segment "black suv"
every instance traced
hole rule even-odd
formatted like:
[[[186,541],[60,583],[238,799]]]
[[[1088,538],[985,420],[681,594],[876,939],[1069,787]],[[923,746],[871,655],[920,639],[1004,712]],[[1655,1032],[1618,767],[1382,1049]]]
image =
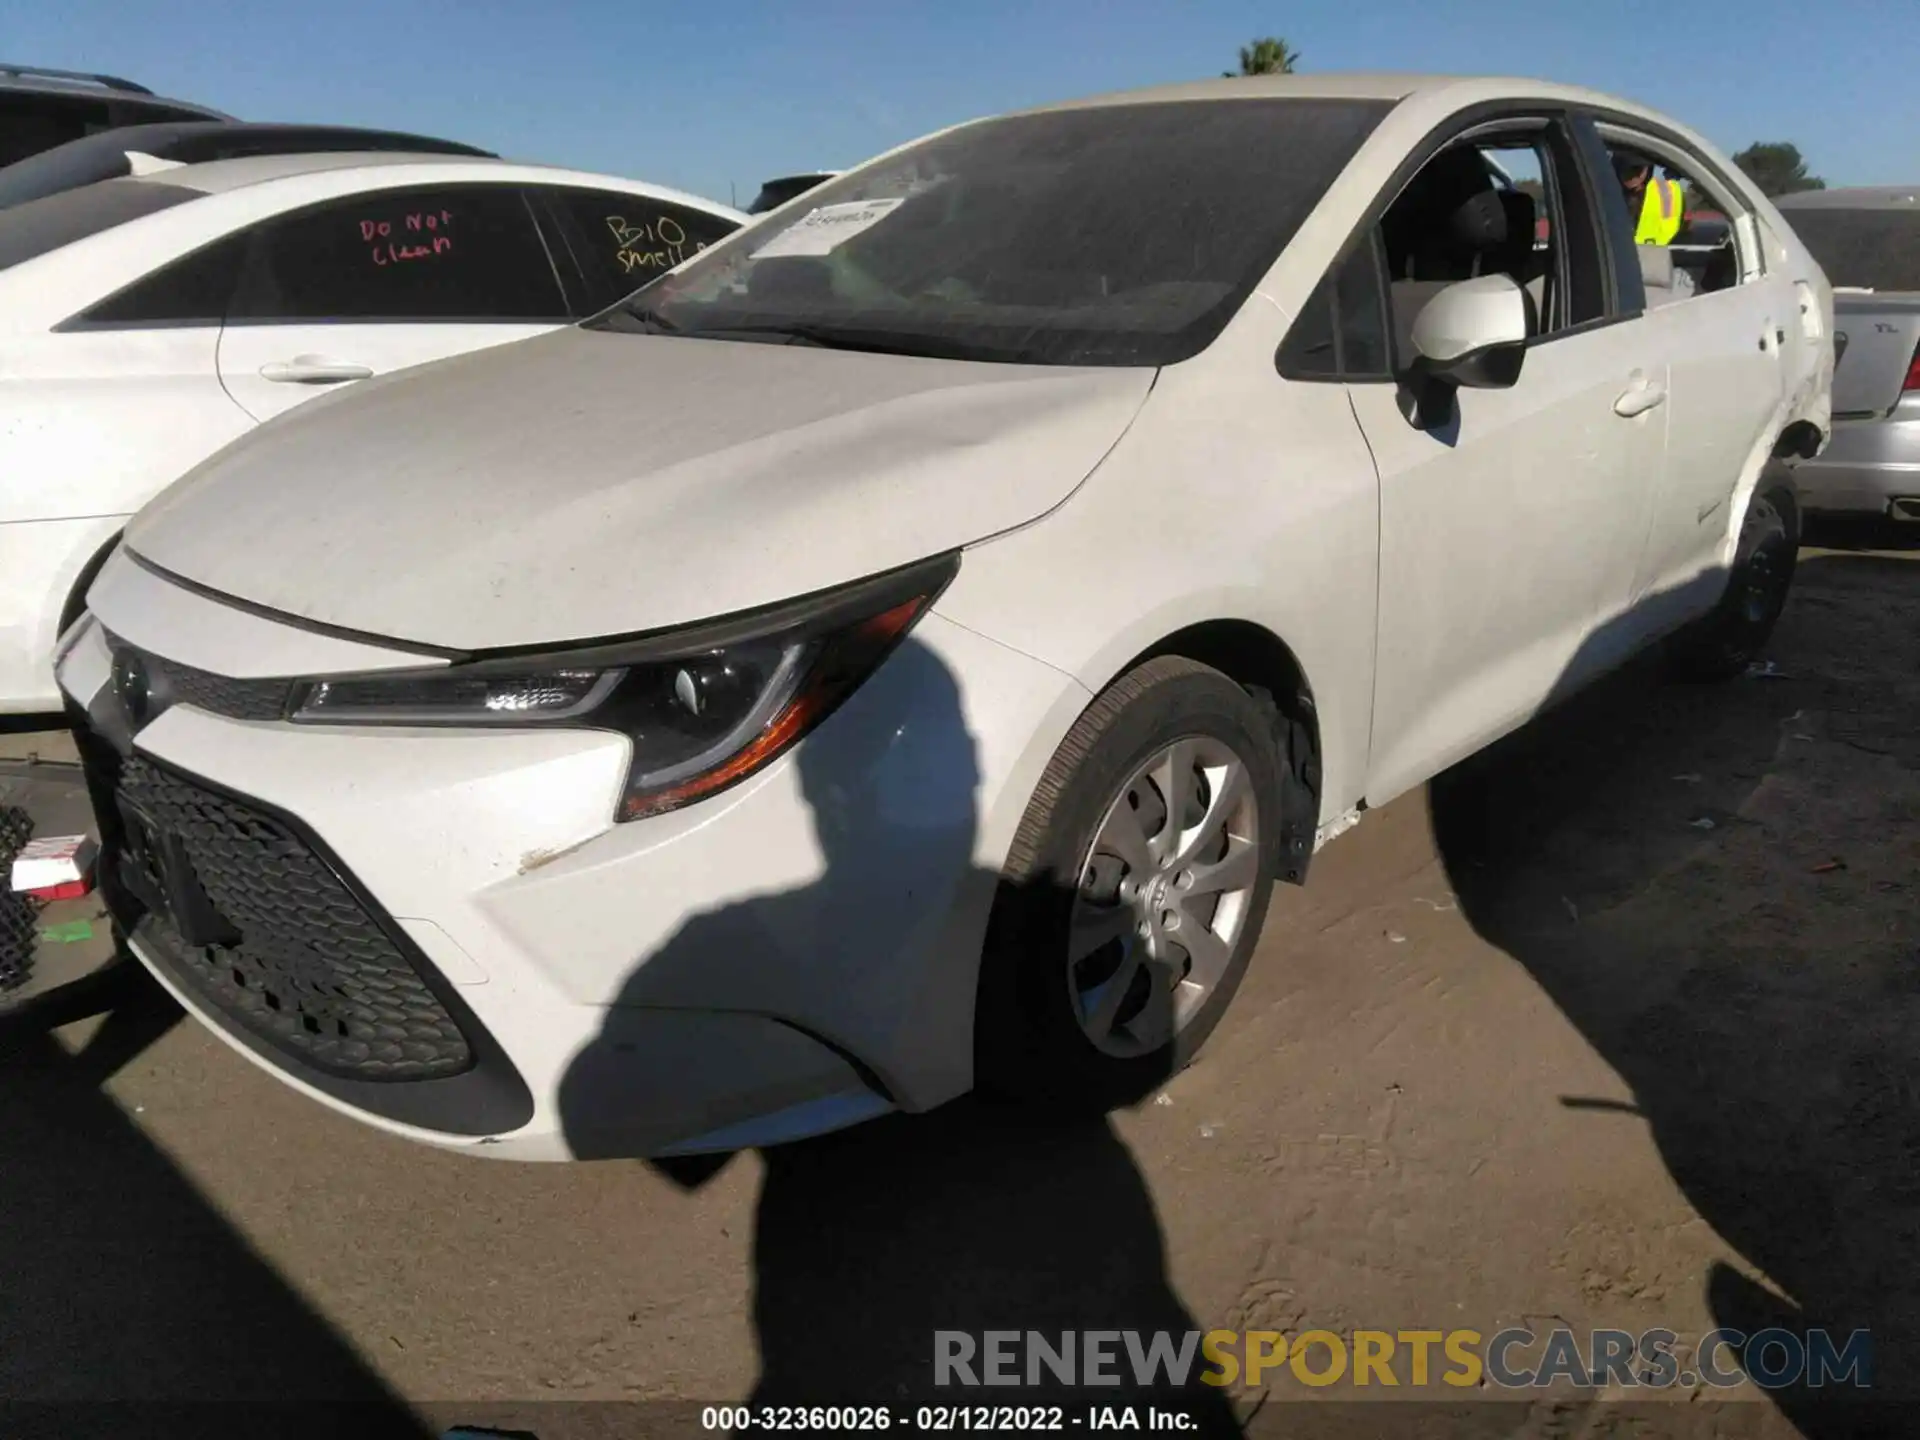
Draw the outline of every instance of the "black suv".
[[[157,97],[147,87],[116,77],[0,62],[0,167],[105,129],[152,122],[192,120],[227,120],[233,118],[208,107]]]

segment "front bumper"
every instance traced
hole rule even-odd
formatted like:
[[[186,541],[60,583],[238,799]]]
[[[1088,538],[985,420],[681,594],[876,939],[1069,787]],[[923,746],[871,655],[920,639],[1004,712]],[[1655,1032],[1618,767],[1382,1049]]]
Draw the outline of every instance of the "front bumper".
[[[1795,477],[1805,508],[1811,511],[1885,515],[1894,499],[1920,498],[1920,396],[1902,401],[1886,418],[1835,421],[1829,442],[1819,456],[1795,466]]]
[[[855,697],[792,753],[736,789],[684,810],[620,826],[610,822],[629,756],[625,737],[594,731],[487,732],[326,728],[221,718],[183,702],[164,710],[131,738],[132,760],[190,799],[193,822],[161,820],[184,835],[215,915],[233,918],[244,937],[181,933],[121,884],[108,887],[138,957],[185,1006],[242,1054],[321,1102],[411,1139],[525,1159],[661,1154],[768,1144],[950,1099],[971,1085],[972,1003],[979,946],[1000,860],[1041,765],[1089,697],[1060,673],[930,614]],[[114,700],[102,623],[139,648],[165,655],[165,626],[189,610],[176,590],[167,604],[129,605],[90,624],[60,662],[62,688],[93,719],[86,747],[104,829],[112,826],[127,760],[110,741]],[[337,1014],[407,1074],[366,1075],[353,1055],[302,1040],[264,997],[263,973],[307,1020],[328,1026]],[[250,846],[271,852],[264,877],[220,857]],[[259,936],[280,937],[267,964],[244,951]],[[379,989],[396,962],[420,983]],[[286,898],[288,867],[302,876],[297,901]],[[466,1059],[432,1054],[438,1036]]]

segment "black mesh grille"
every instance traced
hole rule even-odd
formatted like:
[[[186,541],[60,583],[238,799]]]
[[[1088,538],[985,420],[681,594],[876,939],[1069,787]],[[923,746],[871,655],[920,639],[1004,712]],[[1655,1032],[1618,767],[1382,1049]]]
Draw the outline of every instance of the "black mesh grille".
[[[221,676],[171,661],[157,661],[156,667],[167,686],[175,703],[192,705],[222,716],[245,720],[274,720],[282,717],[290,684],[284,680],[247,680]]]
[[[135,755],[118,764],[117,794],[153,832],[131,853],[121,850],[130,889],[166,889],[176,899],[189,884],[208,904],[223,943],[188,946],[168,920],[153,916],[182,972],[179,978],[204,1000],[260,1038],[329,1074],[361,1080],[419,1080],[457,1075],[475,1064],[469,1040],[385,926],[367,910],[325,860],[280,822],[232,798],[216,793]],[[173,860],[142,872],[134,854],[164,848]]]
[[[108,648],[118,666],[135,661],[144,672],[151,696],[149,714],[173,704],[186,704],[226,718],[261,721],[277,720],[283,717],[293,682],[285,678],[241,679],[216,674],[138,649],[117,637],[107,635]]]

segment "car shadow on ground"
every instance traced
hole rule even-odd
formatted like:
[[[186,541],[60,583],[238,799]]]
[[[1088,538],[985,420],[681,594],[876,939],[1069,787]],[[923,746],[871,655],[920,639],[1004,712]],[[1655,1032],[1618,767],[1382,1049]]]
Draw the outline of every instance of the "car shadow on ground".
[[[1872,1332],[1871,1409],[1855,1389],[1788,1384],[1770,1397],[1807,1436],[1912,1433],[1878,1402],[1920,1402],[1913,1347],[1920,1339],[1920,937],[1920,843],[1920,564],[1875,555],[1803,555],[1796,590],[1774,640],[1772,669],[1723,686],[1665,685],[1645,662],[1614,676],[1432,783],[1429,796],[1436,844],[1466,916],[1480,935],[1519,961],[1628,1086],[1670,1172],[1696,1211],[1747,1263],[1715,1266],[1703,1283],[1715,1322],[1751,1335],[1769,1328]],[[1778,1348],[1742,1368],[1784,1366],[1792,1357]]]
[[[1827,515],[1808,517],[1803,543],[1809,546],[1846,551],[1880,550],[1885,551],[1908,551],[1920,549],[1920,523],[1900,522],[1877,516]]]
[[[292,1289],[103,1089],[114,1074],[182,1018],[176,1006],[146,978],[127,969],[0,1021],[0,1417],[10,1436],[423,1436],[427,1433],[341,1336]],[[71,1052],[49,1027],[107,1010],[87,1044]]]
[[[1209,1435],[1239,1432],[1223,1391],[1196,1382],[1206,1366],[1196,1355],[1187,1387],[1135,1383],[1117,1335],[1113,1342],[1122,1383],[1086,1391],[1042,1377],[1016,1389],[936,1384],[936,1332],[1039,1331],[1055,1345],[1063,1332],[1196,1330],[1167,1275],[1165,1245],[1145,1179],[1105,1115],[1055,1119],[969,1096],[928,1114],[880,1119],[833,1135],[765,1150],[753,1248],[753,1315],[762,1370],[749,1404],[959,1405],[1177,1404]],[[691,917],[624,985],[622,1005],[671,1004],[688,974],[708,996],[734,965],[746,975],[782,949],[770,937],[867,933],[876,966],[889,966],[946,887],[994,881],[971,865],[978,763],[953,676],[931,651],[910,641],[888,664],[901,685],[865,689],[799,753],[798,768],[824,863],[815,883]],[[569,1140],[598,1147],[619,1037],[612,1028],[576,1058],[560,1090]],[[685,1188],[700,1188],[729,1162],[722,1156],[654,1162],[657,1170]],[[899,897],[878,896],[864,867],[878,844],[892,856],[889,875],[919,875]],[[1147,1076],[1122,1105],[1146,1099],[1164,1076]],[[953,1021],[971,1035],[971,990]]]

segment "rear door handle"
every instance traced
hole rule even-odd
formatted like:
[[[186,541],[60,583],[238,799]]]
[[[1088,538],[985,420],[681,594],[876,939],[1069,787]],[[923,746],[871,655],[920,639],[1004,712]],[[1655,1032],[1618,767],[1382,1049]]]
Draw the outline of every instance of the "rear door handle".
[[[371,378],[374,372],[368,366],[314,355],[299,355],[288,361],[269,362],[261,367],[259,373],[263,379],[278,383],[313,384],[334,384]]]
[[[1622,417],[1631,418],[1652,410],[1665,402],[1666,388],[1661,382],[1639,379],[1618,397],[1613,406],[1615,413]]]

